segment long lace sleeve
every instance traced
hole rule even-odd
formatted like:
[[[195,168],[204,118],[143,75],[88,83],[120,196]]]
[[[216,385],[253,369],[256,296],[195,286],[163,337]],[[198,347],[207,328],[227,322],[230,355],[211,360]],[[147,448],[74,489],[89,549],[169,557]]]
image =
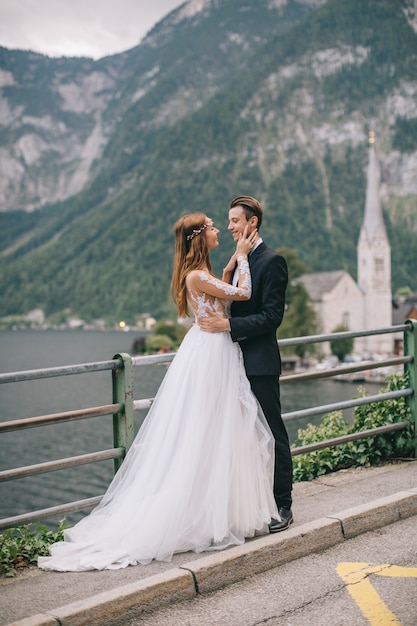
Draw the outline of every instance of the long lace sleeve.
[[[192,290],[196,289],[200,291],[208,294],[217,298],[231,300],[249,300],[251,296],[252,288],[251,278],[248,260],[240,254],[237,259],[239,276],[238,286],[234,286],[224,282],[204,270],[192,272],[187,278],[188,287]]]

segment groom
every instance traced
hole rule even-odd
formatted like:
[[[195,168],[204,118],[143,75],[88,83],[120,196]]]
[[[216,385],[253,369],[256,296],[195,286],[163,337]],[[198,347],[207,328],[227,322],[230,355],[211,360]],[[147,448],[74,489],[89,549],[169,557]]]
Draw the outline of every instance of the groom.
[[[286,530],[293,521],[292,508],[292,461],[287,432],[281,416],[279,377],[281,370],[281,360],[275,332],[283,320],[285,301],[285,293],[288,280],[287,264],[284,258],[266,246],[260,236],[249,256],[252,281],[252,295],[250,301],[233,301],[231,308],[231,316],[230,320],[213,315],[209,318],[198,320],[202,330],[210,332],[220,332],[229,331],[233,340],[238,342],[243,352],[246,373],[252,389],[262,408],[275,440],[274,494],[281,520],[272,519],[269,526],[270,533]],[[236,243],[247,226],[249,234],[255,230],[259,231],[262,222],[263,210],[260,202],[250,196],[237,196],[230,204],[228,229]]]

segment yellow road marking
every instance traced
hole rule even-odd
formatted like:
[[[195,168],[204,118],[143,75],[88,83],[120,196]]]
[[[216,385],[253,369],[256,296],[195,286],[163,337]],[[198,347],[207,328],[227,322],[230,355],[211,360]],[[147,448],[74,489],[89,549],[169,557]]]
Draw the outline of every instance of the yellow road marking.
[[[374,588],[369,579],[370,574],[388,577],[417,577],[417,568],[395,566],[386,564],[376,566],[371,564],[358,562],[354,563],[345,562],[341,563],[337,566],[337,572],[342,579],[348,586],[348,591],[370,624],[370,626],[402,626],[397,618],[388,607]]]

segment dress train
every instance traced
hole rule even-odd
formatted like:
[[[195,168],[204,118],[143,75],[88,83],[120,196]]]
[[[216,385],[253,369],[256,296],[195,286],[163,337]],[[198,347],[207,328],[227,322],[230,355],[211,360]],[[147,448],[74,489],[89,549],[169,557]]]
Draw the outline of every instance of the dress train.
[[[115,569],[156,560],[169,561],[176,552],[217,550],[240,544],[257,533],[267,532],[270,519],[278,516],[273,494],[274,441],[268,425],[246,377],[240,347],[231,340],[229,333],[209,334],[194,325],[184,339],[162,382],[153,404],[124,461],[99,505],[72,528],[65,531],[64,541],[52,544],[49,557],[39,557],[38,566],[44,570],[75,571]]]

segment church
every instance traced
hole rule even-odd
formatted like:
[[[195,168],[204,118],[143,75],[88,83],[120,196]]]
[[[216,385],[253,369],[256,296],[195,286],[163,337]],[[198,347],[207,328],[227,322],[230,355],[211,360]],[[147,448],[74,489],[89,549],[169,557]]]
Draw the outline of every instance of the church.
[[[375,136],[372,130],[369,136],[369,157],[364,218],[359,237],[357,248],[357,283],[347,271],[342,270],[305,274],[298,279],[304,286],[317,316],[319,334],[328,334],[333,332],[340,324],[353,331],[392,326],[391,253],[381,208],[379,193],[379,167],[375,147]],[[394,349],[394,340],[392,335],[375,335],[355,339],[354,351],[366,357],[379,354],[383,355],[392,354]],[[330,354],[330,343],[322,343],[322,351]]]

